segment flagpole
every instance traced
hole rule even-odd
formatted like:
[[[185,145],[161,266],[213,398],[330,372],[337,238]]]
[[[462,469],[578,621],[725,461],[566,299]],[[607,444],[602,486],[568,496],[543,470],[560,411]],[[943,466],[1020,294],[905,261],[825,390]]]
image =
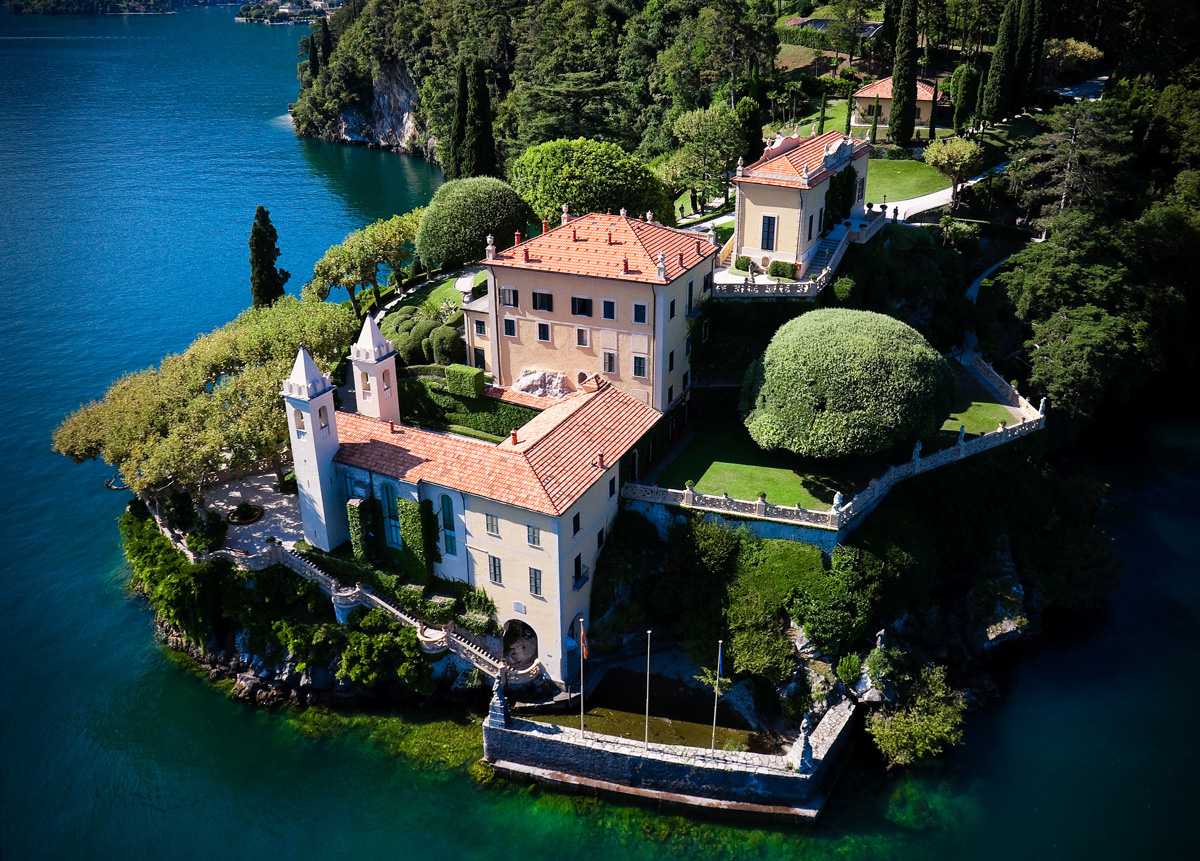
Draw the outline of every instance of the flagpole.
[[[648,748],[649,709],[650,662],[650,639],[652,631],[647,629],[647,647],[646,670],[646,699],[645,726],[644,747]]]
[[[580,622],[580,642],[579,646],[580,650],[580,720],[581,734],[584,733],[584,659],[586,648],[586,638],[583,619],[581,617]]]
[[[715,740],[720,679],[721,679],[722,648],[723,640],[718,640],[718,657],[714,687],[714,701],[713,722],[711,752],[715,753]]]

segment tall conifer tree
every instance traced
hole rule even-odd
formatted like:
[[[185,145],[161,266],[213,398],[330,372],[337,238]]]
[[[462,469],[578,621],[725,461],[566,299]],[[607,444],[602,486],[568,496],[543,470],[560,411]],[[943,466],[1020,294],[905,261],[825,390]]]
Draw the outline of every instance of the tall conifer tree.
[[[917,0],[904,0],[900,13],[892,81],[892,101],[889,118],[889,134],[894,144],[905,147],[912,141],[915,125],[917,85],[916,77],[917,55]]]
[[[250,257],[250,277],[253,307],[270,306],[284,295],[284,286],[290,277],[290,273],[274,266],[280,254],[277,245],[277,232],[270,220],[269,213],[262,205],[257,207],[249,239]]]
[[[1027,104],[1029,93],[1028,88],[1029,84],[1028,71],[1031,65],[1034,22],[1034,0],[1020,0],[1017,28],[1017,38],[1014,63],[1013,84],[1011,90],[1010,113],[1016,114]]]
[[[472,73],[467,83],[467,106],[465,127],[458,170],[461,178],[481,175],[494,176],[497,172],[496,156],[490,102],[490,96],[483,64],[477,60],[473,64]]]
[[[1026,92],[1031,101],[1037,92],[1040,81],[1040,71],[1043,58],[1047,24],[1046,17],[1046,0],[1032,0],[1033,9],[1030,60],[1027,72]]]
[[[333,49],[333,42],[332,37],[328,23],[328,17],[321,19],[320,45],[321,61],[326,66]]]
[[[823,134],[825,130],[827,96],[825,92],[822,92],[818,130],[818,134]]]
[[[896,43],[898,24],[902,0],[884,0],[883,20],[880,35],[883,41],[894,48]]]
[[[993,49],[987,80],[983,95],[982,112],[984,119],[990,123],[998,122],[1011,108],[1016,46],[1017,14],[1017,0],[1008,0],[1001,18],[997,42]]]
[[[465,62],[460,62],[458,69],[454,114],[451,120],[448,138],[439,156],[445,176],[449,181],[470,175],[462,172],[463,163],[465,159],[464,146],[467,132],[468,118],[468,74]]]
[[[309,38],[308,43],[308,55],[310,80],[315,81],[318,76],[320,71],[319,48],[315,36]]]

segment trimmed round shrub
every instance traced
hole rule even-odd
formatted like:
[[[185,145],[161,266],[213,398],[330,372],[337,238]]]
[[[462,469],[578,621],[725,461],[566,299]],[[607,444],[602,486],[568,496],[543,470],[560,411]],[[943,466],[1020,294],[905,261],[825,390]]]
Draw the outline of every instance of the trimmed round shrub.
[[[491,177],[474,177],[447,182],[439,188],[423,214],[416,238],[416,249],[421,260],[440,263],[444,269],[484,258],[488,235],[493,235],[496,248],[501,249],[511,247],[516,231],[524,232],[532,215],[527,204],[507,183]]]
[[[510,171],[510,180],[514,189],[529,202],[538,218],[558,224],[564,203],[568,205],[572,214],[581,216],[593,212],[617,212],[624,207],[632,217],[652,212],[656,220],[673,227],[676,222],[672,199],[662,181],[642,162],[615,144],[580,138],[575,140],[559,139],[531,147],[514,162]]]
[[[466,362],[466,347],[460,330],[451,326],[443,325],[434,330],[430,336],[435,362],[442,365],[447,365]]]
[[[783,325],[775,334],[763,355],[748,368],[742,389],[741,412],[752,438],[764,449],[784,449],[815,458],[875,454],[936,431],[952,406],[954,384],[951,368],[917,331],[892,317],[870,312],[831,308],[811,311]]]
[[[745,255],[740,255],[735,258],[734,264],[734,268],[744,272],[749,270],[752,262],[750,257]]]
[[[398,330],[398,335],[394,345],[401,359],[405,365],[418,365],[432,362],[432,358],[426,359],[423,344],[438,326],[435,321],[423,320],[417,322],[406,331]]]
[[[768,275],[772,277],[791,279],[796,277],[796,263],[780,260],[772,260],[768,267]]]

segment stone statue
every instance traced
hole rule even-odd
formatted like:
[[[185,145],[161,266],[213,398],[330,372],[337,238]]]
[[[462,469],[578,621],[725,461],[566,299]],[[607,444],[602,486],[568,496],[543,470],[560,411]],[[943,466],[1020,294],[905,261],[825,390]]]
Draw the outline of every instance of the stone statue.
[[[915,444],[913,449],[912,458],[914,461],[919,460],[921,453],[922,447],[922,443],[919,439]]]
[[[957,445],[962,445],[964,441],[965,435],[965,425],[960,424],[960,428],[958,434]]]
[[[875,635],[876,648],[881,649],[884,647],[886,640],[886,629],[882,629]]]
[[[843,504],[843,496],[841,492],[837,491],[834,496],[833,503],[833,510],[840,510]]]
[[[1045,411],[1046,398],[1042,397],[1040,401],[1038,410],[1040,415],[1044,415]]]

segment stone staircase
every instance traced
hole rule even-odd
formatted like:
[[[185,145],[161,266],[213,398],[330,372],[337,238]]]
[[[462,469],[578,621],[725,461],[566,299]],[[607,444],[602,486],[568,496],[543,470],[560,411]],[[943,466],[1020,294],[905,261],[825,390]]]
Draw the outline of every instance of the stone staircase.
[[[813,274],[818,274],[827,268],[833,269],[832,263],[842,245],[842,237],[829,236],[819,242],[816,249],[807,266],[806,273]]]

